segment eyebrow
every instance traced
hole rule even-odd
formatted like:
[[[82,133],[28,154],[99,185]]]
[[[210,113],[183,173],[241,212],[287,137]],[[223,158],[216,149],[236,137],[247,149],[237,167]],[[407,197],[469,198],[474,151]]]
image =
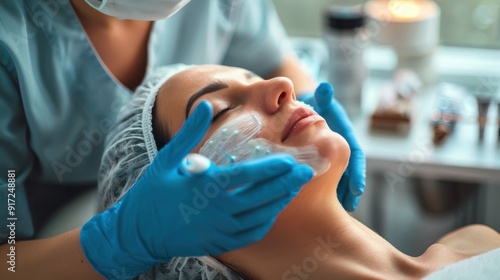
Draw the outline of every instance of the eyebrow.
[[[228,86],[227,84],[219,80],[217,80],[207,85],[193,94],[189,99],[187,103],[185,111],[186,119],[187,119],[189,113],[195,101],[202,96],[206,94],[215,92],[219,90],[227,88]]]
[[[228,88],[227,84],[219,80],[216,80],[201,89],[193,94],[189,99],[186,106],[185,113],[185,118],[187,119],[189,113],[195,101],[202,96],[206,94],[215,92],[222,89]],[[249,79],[256,77],[261,77],[251,71],[246,71],[243,73],[246,78]]]

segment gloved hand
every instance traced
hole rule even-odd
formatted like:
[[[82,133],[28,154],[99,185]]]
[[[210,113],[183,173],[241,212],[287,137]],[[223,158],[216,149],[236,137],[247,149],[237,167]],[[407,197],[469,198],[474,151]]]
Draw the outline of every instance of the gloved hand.
[[[365,187],[366,167],[366,163],[364,153],[355,136],[352,125],[343,107],[337,100],[333,98],[334,94],[333,87],[328,83],[324,82],[317,87],[315,93],[303,94],[298,97],[298,99],[312,106],[318,114],[324,118],[332,131],[336,132],[343,136],[349,144],[351,152],[348,166],[342,176],[337,190],[339,199],[344,208],[348,211],[355,211]]]
[[[227,251],[239,248],[262,239],[270,229],[276,217],[298,192],[302,185],[312,178],[312,171],[308,166],[295,164],[292,157],[284,155],[274,155],[227,167],[218,167],[213,164],[204,172],[191,175],[182,168],[183,158],[200,142],[211,124],[212,110],[208,102],[202,102],[169,144],[162,148],[145,173],[118,203],[106,211],[95,216],[82,227],[80,237],[82,248],[87,258],[96,270],[108,279],[122,276],[131,277],[143,273],[156,263],[167,262],[174,256],[218,255]]]

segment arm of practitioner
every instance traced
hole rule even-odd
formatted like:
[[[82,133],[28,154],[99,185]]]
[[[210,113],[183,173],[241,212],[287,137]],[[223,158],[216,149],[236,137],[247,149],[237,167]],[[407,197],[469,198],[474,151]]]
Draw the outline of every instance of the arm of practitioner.
[[[10,76],[2,62],[0,66],[0,111],[2,115],[0,121],[0,180],[1,202],[0,217],[1,221],[0,236],[1,243],[5,243],[0,246],[0,258],[3,264],[0,273],[0,279],[102,279],[99,275],[87,262],[82,252],[79,240],[79,230],[72,231],[50,239],[30,241],[19,241],[33,236],[33,228],[24,193],[23,184],[32,167],[34,160],[27,141],[28,130],[22,105],[21,97],[15,82],[15,77]],[[8,170],[15,170],[15,187],[12,193],[8,191]],[[13,216],[18,220],[7,220],[8,214],[8,197],[15,201]],[[15,222],[15,231],[11,231],[6,222]]]
[[[83,253],[80,243],[80,229],[76,229],[51,238],[36,240],[17,242],[15,244],[15,272],[10,271],[4,266],[0,273],[0,279],[72,279],[104,279],[88,262]],[[3,259],[10,253],[12,245],[5,244],[0,247],[0,253]]]
[[[81,228],[81,241],[86,257],[96,270],[106,277],[131,277],[144,273],[155,264],[168,262],[172,257],[216,255],[239,248],[259,240],[269,231],[276,217],[298,192],[301,186],[312,178],[312,170],[308,167],[295,164],[290,156],[277,155],[226,167],[218,167],[212,164],[203,173],[191,175],[183,171],[182,162],[185,156],[202,140],[212,121],[212,109],[208,102],[202,102],[186,121],[183,127],[167,145],[160,150],[143,175],[125,194],[122,199],[109,209],[95,216]],[[201,198],[201,193],[212,199]],[[127,146],[121,150],[135,149]],[[118,154],[116,160],[122,159]]]
[[[34,159],[29,147],[28,138],[28,129],[24,114],[23,106],[18,88],[14,82],[15,77],[12,77],[4,65],[2,54],[0,52],[0,165],[0,205],[3,205],[0,209],[0,244],[6,242],[11,230],[5,226],[8,215],[8,199],[13,199],[9,202],[15,204],[12,213],[14,218],[19,218],[15,222],[15,230],[17,239],[24,239],[32,237],[33,233],[33,227],[29,212],[23,184],[28,174],[32,171]]]

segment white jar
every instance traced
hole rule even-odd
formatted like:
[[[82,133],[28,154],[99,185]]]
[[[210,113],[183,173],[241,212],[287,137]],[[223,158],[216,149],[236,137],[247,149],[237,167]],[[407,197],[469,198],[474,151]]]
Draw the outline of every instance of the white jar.
[[[364,51],[370,42],[364,28],[366,18],[362,5],[348,7],[344,6],[331,6],[327,11],[325,16],[326,24],[325,38],[329,54],[328,73],[328,80],[332,85],[334,89],[334,96],[344,107],[347,113],[351,118],[361,114],[363,86],[367,76],[367,70],[364,60]]]

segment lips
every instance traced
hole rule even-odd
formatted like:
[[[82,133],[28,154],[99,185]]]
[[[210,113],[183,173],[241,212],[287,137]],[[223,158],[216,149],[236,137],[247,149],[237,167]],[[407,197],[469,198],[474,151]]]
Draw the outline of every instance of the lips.
[[[300,107],[294,111],[288,121],[282,133],[281,142],[283,142],[290,136],[300,131],[304,128],[317,121],[320,118],[315,118],[316,114],[311,111],[301,107]]]

